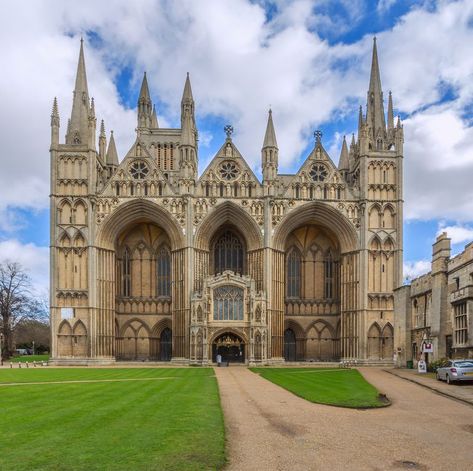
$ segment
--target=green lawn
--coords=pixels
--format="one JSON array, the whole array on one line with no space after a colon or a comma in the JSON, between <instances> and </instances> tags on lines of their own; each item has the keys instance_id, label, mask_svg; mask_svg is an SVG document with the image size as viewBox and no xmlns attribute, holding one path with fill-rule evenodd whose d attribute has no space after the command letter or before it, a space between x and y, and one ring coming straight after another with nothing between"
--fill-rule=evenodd
<instances>
[{"instance_id":1,"label":"green lawn","mask_svg":"<svg viewBox=\"0 0 473 471\"><path fill-rule=\"evenodd\" d=\"M253 372L303 398L312 402L330 405L353 408L370 408L387 406L389 402L379 397L379 393L372 385L367 382L357 370L353 369L301 368L250 368Z\"/></svg>"},{"instance_id":2,"label":"green lawn","mask_svg":"<svg viewBox=\"0 0 473 471\"><path fill-rule=\"evenodd\" d=\"M50 355L47 354L43 355L27 355L11 357L10 359L6 360L4 360L4 363L10 362L17 363L19 362L24 363L28 362L31 363L34 361L39 362L47 361L49 360L49 356Z\"/></svg>"},{"instance_id":3,"label":"green lawn","mask_svg":"<svg viewBox=\"0 0 473 471\"><path fill-rule=\"evenodd\" d=\"M0 369L0 419L1 425L0 456L0 470L46 470L50 471L89 470L218 470L224 465L224 427L217 385L213 370L209 368L119 368L98 369L76 368L67 369L42 367L33 369ZM60 381L85 381L73 383L53 384Z\"/></svg>"}]
</instances>

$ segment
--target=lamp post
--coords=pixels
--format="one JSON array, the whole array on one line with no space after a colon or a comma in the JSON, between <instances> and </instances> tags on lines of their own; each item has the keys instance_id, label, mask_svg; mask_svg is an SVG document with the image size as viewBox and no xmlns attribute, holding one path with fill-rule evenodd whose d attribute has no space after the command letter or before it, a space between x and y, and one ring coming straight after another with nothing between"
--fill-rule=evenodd
<instances>
[{"instance_id":1,"label":"lamp post","mask_svg":"<svg viewBox=\"0 0 473 471\"><path fill-rule=\"evenodd\" d=\"M35 355L35 342L33 339L32 344L32 355Z\"/></svg>"}]
</instances>

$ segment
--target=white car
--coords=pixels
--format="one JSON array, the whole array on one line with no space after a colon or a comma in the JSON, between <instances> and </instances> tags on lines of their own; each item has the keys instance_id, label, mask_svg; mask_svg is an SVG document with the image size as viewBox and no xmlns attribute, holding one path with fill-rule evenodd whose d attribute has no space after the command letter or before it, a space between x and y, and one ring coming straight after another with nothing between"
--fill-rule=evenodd
<instances>
[{"instance_id":1,"label":"white car","mask_svg":"<svg viewBox=\"0 0 473 471\"><path fill-rule=\"evenodd\" d=\"M473 381L473 360L449 360L445 366L437 369L437 373L436 374L437 380L445 380L449 384L458 381Z\"/></svg>"}]
</instances>

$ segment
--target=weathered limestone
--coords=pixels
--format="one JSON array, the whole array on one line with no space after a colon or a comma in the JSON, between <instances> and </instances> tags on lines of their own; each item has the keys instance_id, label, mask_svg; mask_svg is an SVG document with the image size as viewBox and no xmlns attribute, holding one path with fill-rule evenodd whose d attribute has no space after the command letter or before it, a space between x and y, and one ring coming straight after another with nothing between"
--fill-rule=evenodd
<instances>
[{"instance_id":1,"label":"weathered limestone","mask_svg":"<svg viewBox=\"0 0 473 471\"><path fill-rule=\"evenodd\" d=\"M376 45L374 49L366 116L360 110L358 138L352 137L350 148L344 139L338 169L323 147L321 133L316 131L314 148L295 175L278 174L279 149L271 110L261 152L263 181L259 181L233 142L231 126L225 127L226 139L208 167L198 176L198 136L190 77L186 78L181 105L181 129L160 128L145 74L139 97L137 138L120 163L112 131L107 147L105 125L102 121L96 150L96 119L93 103L89 99L83 47L81 43L74 101L65 144L59 140L59 111L55 100L51 120L51 317L54 362L61 363L108 363L117 360L138 361L168 361L205 364L214 361L219 353L231 360L258 364L300 360L356 359L367 364L393 361L393 289L401 284L402 272L402 174L403 130L400 122L394 127L391 94L386 125Z\"/></svg>"}]
</instances>

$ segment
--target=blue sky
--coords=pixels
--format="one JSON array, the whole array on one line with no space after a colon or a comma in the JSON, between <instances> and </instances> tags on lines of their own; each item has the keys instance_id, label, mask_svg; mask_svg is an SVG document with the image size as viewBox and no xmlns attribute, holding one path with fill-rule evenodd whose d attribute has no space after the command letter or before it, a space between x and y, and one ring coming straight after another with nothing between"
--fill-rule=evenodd
<instances>
[{"instance_id":1,"label":"blue sky","mask_svg":"<svg viewBox=\"0 0 473 471\"><path fill-rule=\"evenodd\" d=\"M356 132L359 104L365 106L373 35L377 35L384 96L392 89L395 113L401 116L405 129L405 273L411 277L429 269L432 242L440 231L446 230L452 238L454 254L473 238L473 59L470 49L473 42L473 0L452 1L410 0L325 0L269 1L229 0L175 1L156 0L99 2L88 0L71 3L43 0L26 7L8 0L0 5L0 51L7 66L0 80L2 137L4 149L0 179L0 259L17 259L29 269L38 288L47 287L49 231L49 118L53 96L58 96L63 136L70 109L80 36L84 35L89 91L95 98L98 119L104 118L107 131L113 128L121 159L133 142L136 116L135 106L143 71L147 71L161 126L178 126L180 98L187 70L191 74L200 139L199 170L203 170L224 140L223 126L230 122L235 128L234 141L256 173L260 176L259 160L268 107L272 107L281 158L280 172L295 172L313 147L313 130L322 129L324 146L337 163L343 136Z\"/></svg>"}]
</instances>

